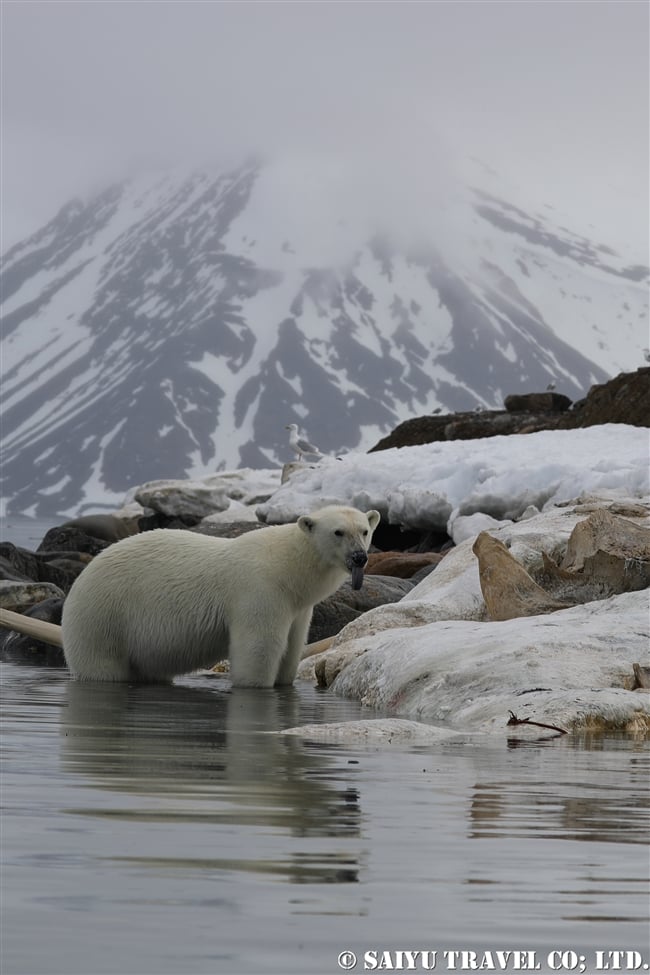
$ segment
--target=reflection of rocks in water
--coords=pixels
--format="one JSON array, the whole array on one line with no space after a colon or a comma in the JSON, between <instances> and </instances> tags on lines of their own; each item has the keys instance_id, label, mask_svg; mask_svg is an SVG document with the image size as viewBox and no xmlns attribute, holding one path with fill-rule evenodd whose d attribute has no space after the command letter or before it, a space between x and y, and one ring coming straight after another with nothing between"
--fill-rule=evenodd
<instances>
[{"instance_id":1,"label":"reflection of rocks in water","mask_svg":"<svg viewBox=\"0 0 650 975\"><path fill-rule=\"evenodd\" d=\"M475 785L470 806L469 838L476 839L507 837L615 843L647 844L647 755L641 746L638 755L621 754L623 778L626 784L626 816L621 817L619 769L604 767L595 782L581 784L575 781L562 760L562 754L557 755L557 780L540 780L538 773L528 781L522 778L515 781L487 781ZM603 736L593 736L588 750L605 752L610 758L614 755L611 738L603 745ZM563 742L561 753L567 747L576 752L585 748L586 739L580 743ZM637 779L637 791L630 787L630 779Z\"/></svg>"},{"instance_id":2,"label":"reflection of rocks in water","mask_svg":"<svg viewBox=\"0 0 650 975\"><path fill-rule=\"evenodd\" d=\"M201 823L216 827L199 865L214 869L278 873L297 883L318 882L341 883L358 880L357 848L322 849L318 840L352 838L360 834L359 793L341 782L340 772L333 768L331 753L273 733L304 719L298 690L207 689L187 686L128 686L71 681L67 687L67 702L62 721L64 763L68 769L90 778L98 787L125 796L124 802L107 809L75 809L79 815L168 825L171 837L181 824L189 829ZM259 855L260 842L264 850L271 836L279 831L309 840L304 851L277 858L277 838L269 857ZM153 859L174 867L183 863L167 849ZM153 858L135 857L143 864Z\"/></svg>"}]
</instances>

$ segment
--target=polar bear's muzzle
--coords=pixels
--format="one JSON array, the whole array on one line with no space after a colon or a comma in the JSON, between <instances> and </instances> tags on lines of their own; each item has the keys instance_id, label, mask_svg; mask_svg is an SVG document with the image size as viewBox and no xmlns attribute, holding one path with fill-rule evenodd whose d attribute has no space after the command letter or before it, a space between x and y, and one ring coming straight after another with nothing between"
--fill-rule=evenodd
<instances>
[{"instance_id":1,"label":"polar bear's muzzle","mask_svg":"<svg viewBox=\"0 0 650 975\"><path fill-rule=\"evenodd\" d=\"M366 550L360 549L349 554L346 560L346 566L351 572L351 584L353 589L357 590L362 587L364 576L364 568L368 560Z\"/></svg>"}]
</instances>

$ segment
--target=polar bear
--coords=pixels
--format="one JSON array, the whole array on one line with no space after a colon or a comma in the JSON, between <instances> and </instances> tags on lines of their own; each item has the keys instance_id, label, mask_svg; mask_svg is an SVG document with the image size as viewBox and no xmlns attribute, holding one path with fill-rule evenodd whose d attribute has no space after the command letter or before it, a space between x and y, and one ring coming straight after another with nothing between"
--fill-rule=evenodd
<instances>
[{"instance_id":1,"label":"polar bear","mask_svg":"<svg viewBox=\"0 0 650 975\"><path fill-rule=\"evenodd\" d=\"M307 637L313 606L334 592L351 572L353 587L360 588L372 535L380 519L378 511L361 512L351 507L329 506L299 518L297 523L260 529L233 539L216 538L188 531L159 529L121 540L100 553L75 580L63 607L62 634L65 659L73 676L83 680L165 682L229 657L233 686L266 687L292 684Z\"/></svg>"}]
</instances>

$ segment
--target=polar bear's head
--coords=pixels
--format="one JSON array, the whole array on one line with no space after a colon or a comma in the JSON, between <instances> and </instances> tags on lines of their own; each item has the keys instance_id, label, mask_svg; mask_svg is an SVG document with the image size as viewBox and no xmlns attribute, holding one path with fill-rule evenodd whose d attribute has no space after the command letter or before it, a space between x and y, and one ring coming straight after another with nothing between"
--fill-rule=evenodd
<instances>
[{"instance_id":1,"label":"polar bear's head","mask_svg":"<svg viewBox=\"0 0 650 975\"><path fill-rule=\"evenodd\" d=\"M364 513L354 508L341 506L328 506L298 519L297 526L312 539L323 561L330 565L342 567L351 572L353 589L360 589L363 582L364 568L367 562L367 552L370 545L373 533L380 519L379 513L374 510Z\"/></svg>"}]
</instances>

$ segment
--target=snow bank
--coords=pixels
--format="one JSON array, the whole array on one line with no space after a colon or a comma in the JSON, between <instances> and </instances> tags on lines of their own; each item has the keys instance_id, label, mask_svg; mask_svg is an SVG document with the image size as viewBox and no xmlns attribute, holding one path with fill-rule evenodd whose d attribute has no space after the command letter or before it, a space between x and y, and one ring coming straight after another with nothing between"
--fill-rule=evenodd
<instances>
[{"instance_id":1,"label":"snow bank","mask_svg":"<svg viewBox=\"0 0 650 975\"><path fill-rule=\"evenodd\" d=\"M618 489L635 496L650 491L648 429L619 424L610 424L574 430L552 431L468 441L448 441L363 454L348 454L339 459L326 458L316 466L297 471L256 511L261 520L271 524L295 520L301 514L331 503L348 504L366 510L375 507L388 522L408 528L445 530L458 517L480 512L499 520L519 518L530 505L539 508L588 492Z\"/></svg>"}]
</instances>

